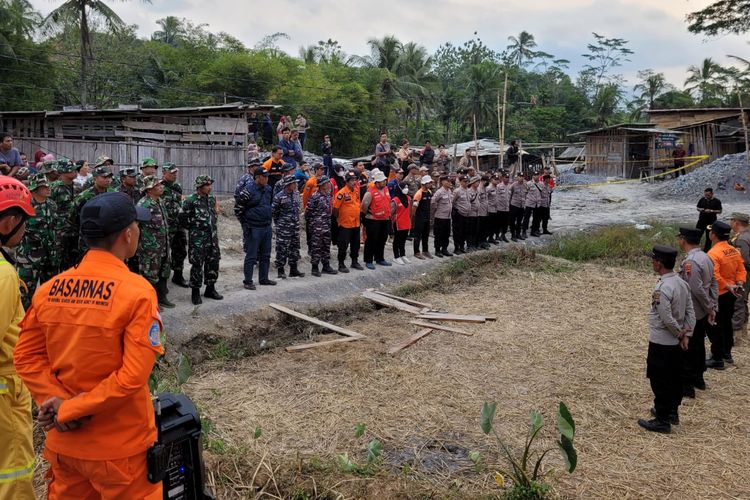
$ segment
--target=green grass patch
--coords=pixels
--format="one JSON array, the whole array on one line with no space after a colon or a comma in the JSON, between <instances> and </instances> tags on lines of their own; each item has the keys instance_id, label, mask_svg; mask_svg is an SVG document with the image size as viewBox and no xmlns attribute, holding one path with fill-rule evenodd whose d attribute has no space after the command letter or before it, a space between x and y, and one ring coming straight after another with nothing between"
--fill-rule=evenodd
<instances>
[{"instance_id":1,"label":"green grass patch","mask_svg":"<svg viewBox=\"0 0 750 500\"><path fill-rule=\"evenodd\" d=\"M577 262L597 262L609 265L622 266L632 268L642 268L646 262L644 253L648 251L656 244L667 245L677 249L678 247L676 235L680 224L674 223L648 222L649 227L645 229L637 229L634 224L622 225L614 225L576 234L560 236L544 248L541 253Z\"/></svg>"}]
</instances>

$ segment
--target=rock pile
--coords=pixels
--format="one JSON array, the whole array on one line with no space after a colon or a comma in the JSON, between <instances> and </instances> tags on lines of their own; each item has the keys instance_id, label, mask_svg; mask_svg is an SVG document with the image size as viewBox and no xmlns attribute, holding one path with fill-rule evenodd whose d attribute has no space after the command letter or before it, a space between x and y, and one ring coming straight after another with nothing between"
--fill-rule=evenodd
<instances>
[{"instance_id":1,"label":"rock pile","mask_svg":"<svg viewBox=\"0 0 750 500\"><path fill-rule=\"evenodd\" d=\"M666 180L664 185L658 193L668 197L691 198L699 198L707 187L712 187L717 197L723 200L747 201L750 197L750 182L749 177L750 169L744 152L739 154L726 155L712 162L698 168L674 180ZM746 189L744 191L735 189L737 183Z\"/></svg>"}]
</instances>

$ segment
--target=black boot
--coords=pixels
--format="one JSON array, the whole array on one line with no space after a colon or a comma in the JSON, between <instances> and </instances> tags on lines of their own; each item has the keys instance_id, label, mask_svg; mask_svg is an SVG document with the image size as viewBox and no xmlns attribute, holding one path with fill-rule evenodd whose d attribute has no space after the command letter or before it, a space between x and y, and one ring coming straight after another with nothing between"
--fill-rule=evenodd
<instances>
[{"instance_id":1,"label":"black boot","mask_svg":"<svg viewBox=\"0 0 750 500\"><path fill-rule=\"evenodd\" d=\"M208 284L204 293L204 296L211 299L216 300L222 300L223 296L218 293L215 288L215 284Z\"/></svg>"},{"instance_id":2,"label":"black boot","mask_svg":"<svg viewBox=\"0 0 750 500\"><path fill-rule=\"evenodd\" d=\"M519 239L524 240L525 240L529 237L528 236L526 231L524 231L520 234Z\"/></svg>"},{"instance_id":3,"label":"black boot","mask_svg":"<svg viewBox=\"0 0 750 500\"><path fill-rule=\"evenodd\" d=\"M175 270L173 274L172 280L172 284L173 283L182 288L189 288L189 285L185 280L183 276L183 271L181 270Z\"/></svg>"},{"instance_id":4,"label":"black boot","mask_svg":"<svg viewBox=\"0 0 750 500\"><path fill-rule=\"evenodd\" d=\"M287 275L286 275L283 267L279 267L281 268L278 268L278 276L277 274L278 279L287 279Z\"/></svg>"},{"instance_id":5,"label":"black boot","mask_svg":"<svg viewBox=\"0 0 750 500\"><path fill-rule=\"evenodd\" d=\"M504 232L501 236L500 240L507 243L508 241L509 243L509 241L506 236Z\"/></svg>"},{"instance_id":6,"label":"black boot","mask_svg":"<svg viewBox=\"0 0 750 500\"><path fill-rule=\"evenodd\" d=\"M671 412L669 419L669 423L673 425L679 425L679 415L677 412L673 412L672 414ZM652 416L656 417L656 411L654 407L652 407L650 411L652 415Z\"/></svg>"},{"instance_id":7,"label":"black boot","mask_svg":"<svg viewBox=\"0 0 750 500\"><path fill-rule=\"evenodd\" d=\"M638 420L638 424L645 429L649 431L666 434L671 433L671 426L669 422L663 421L655 418L650 420L640 419Z\"/></svg>"},{"instance_id":8,"label":"black boot","mask_svg":"<svg viewBox=\"0 0 750 500\"><path fill-rule=\"evenodd\" d=\"M313 264L312 267L311 274L316 277L320 277L322 276L318 264Z\"/></svg>"},{"instance_id":9,"label":"black boot","mask_svg":"<svg viewBox=\"0 0 750 500\"><path fill-rule=\"evenodd\" d=\"M350 267L357 270L365 270L357 260L353 260Z\"/></svg>"},{"instance_id":10,"label":"black boot","mask_svg":"<svg viewBox=\"0 0 750 500\"><path fill-rule=\"evenodd\" d=\"M160 307L167 308L174 308L175 304L169 301L167 297L167 278L160 278L158 282L155 287L157 293L158 303Z\"/></svg>"},{"instance_id":11,"label":"black boot","mask_svg":"<svg viewBox=\"0 0 750 500\"><path fill-rule=\"evenodd\" d=\"M299 271L295 262L294 264L290 264L290 271L289 276L292 277L304 277L305 273Z\"/></svg>"},{"instance_id":12,"label":"black boot","mask_svg":"<svg viewBox=\"0 0 750 500\"><path fill-rule=\"evenodd\" d=\"M200 288L192 288L191 299L191 300L194 305L198 305L202 304L202 301L200 293Z\"/></svg>"},{"instance_id":13,"label":"black boot","mask_svg":"<svg viewBox=\"0 0 750 500\"><path fill-rule=\"evenodd\" d=\"M338 271L340 273L348 273L350 272L344 262L339 262L339 266Z\"/></svg>"},{"instance_id":14,"label":"black boot","mask_svg":"<svg viewBox=\"0 0 750 500\"><path fill-rule=\"evenodd\" d=\"M339 274L338 273L338 272L330 266L329 262L325 261L323 264L322 272L326 274L333 275Z\"/></svg>"}]
</instances>

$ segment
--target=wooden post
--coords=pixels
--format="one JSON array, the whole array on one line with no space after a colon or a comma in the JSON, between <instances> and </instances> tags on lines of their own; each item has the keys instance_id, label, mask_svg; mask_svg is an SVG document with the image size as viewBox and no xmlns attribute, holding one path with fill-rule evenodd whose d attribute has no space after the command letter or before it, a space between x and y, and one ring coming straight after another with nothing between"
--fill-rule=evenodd
<instances>
[{"instance_id":1,"label":"wooden post","mask_svg":"<svg viewBox=\"0 0 750 500\"><path fill-rule=\"evenodd\" d=\"M476 118L476 114L473 114L473 126L474 130L473 131L474 135L475 153L476 163L475 168L478 174L479 172L479 163L478 148L477 127Z\"/></svg>"},{"instance_id":2,"label":"wooden post","mask_svg":"<svg viewBox=\"0 0 750 500\"><path fill-rule=\"evenodd\" d=\"M522 146L522 142L519 138L518 143L518 168L517 172L523 173L523 165Z\"/></svg>"},{"instance_id":3,"label":"wooden post","mask_svg":"<svg viewBox=\"0 0 750 500\"><path fill-rule=\"evenodd\" d=\"M508 77L507 68L506 68L504 80L503 100L502 109L502 121L500 133L500 143L501 153L500 170L504 170L504 155L505 147L504 149L505 135L505 124L507 101L507 91Z\"/></svg>"},{"instance_id":4,"label":"wooden post","mask_svg":"<svg viewBox=\"0 0 750 500\"><path fill-rule=\"evenodd\" d=\"M451 171L455 171L456 164L457 144L454 144L454 148L453 155L451 163Z\"/></svg>"},{"instance_id":5,"label":"wooden post","mask_svg":"<svg viewBox=\"0 0 750 500\"><path fill-rule=\"evenodd\" d=\"M750 143L748 135L748 130L747 119L743 105L742 98L739 91L737 92L738 96L739 104L741 112L742 121L744 132L745 143L746 153L746 161L750 164Z\"/></svg>"}]
</instances>

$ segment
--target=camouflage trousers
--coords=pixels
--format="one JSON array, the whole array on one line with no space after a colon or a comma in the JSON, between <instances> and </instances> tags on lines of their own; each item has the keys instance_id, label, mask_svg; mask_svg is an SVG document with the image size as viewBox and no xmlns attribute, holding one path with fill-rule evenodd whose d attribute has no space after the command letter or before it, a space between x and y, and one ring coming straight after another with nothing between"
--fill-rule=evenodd
<instances>
[{"instance_id":1,"label":"camouflage trousers","mask_svg":"<svg viewBox=\"0 0 750 500\"><path fill-rule=\"evenodd\" d=\"M206 285L214 284L218 279L220 256L220 250L218 245L218 241L214 241L203 239L191 239L188 246L188 259L191 265L189 284L191 288L200 288L205 281Z\"/></svg>"},{"instance_id":2,"label":"camouflage trousers","mask_svg":"<svg viewBox=\"0 0 750 500\"><path fill-rule=\"evenodd\" d=\"M169 257L166 251L150 252L141 252L138 257L139 273L151 283L156 284L160 278L169 278L171 269L169 265Z\"/></svg>"},{"instance_id":3,"label":"camouflage trousers","mask_svg":"<svg viewBox=\"0 0 750 500\"><path fill-rule=\"evenodd\" d=\"M749 290L746 289L742 296L737 298L734 305L734 311L732 319L732 326L735 331L744 329L748 322L748 294Z\"/></svg>"},{"instance_id":4,"label":"camouflage trousers","mask_svg":"<svg viewBox=\"0 0 750 500\"><path fill-rule=\"evenodd\" d=\"M291 265L296 265L300 258L300 245L299 230L291 231L284 231L277 229L276 236L276 257L275 264L277 268L282 268L288 263Z\"/></svg>"},{"instance_id":5,"label":"camouflage trousers","mask_svg":"<svg viewBox=\"0 0 750 500\"><path fill-rule=\"evenodd\" d=\"M322 262L327 264L330 260L331 233L329 224L320 224L320 225L313 223L309 229L308 233L310 238L309 246L310 250L310 256L312 265L317 265Z\"/></svg>"},{"instance_id":6,"label":"camouflage trousers","mask_svg":"<svg viewBox=\"0 0 750 500\"><path fill-rule=\"evenodd\" d=\"M187 233L181 229L169 234L169 246L171 254L171 262L170 266L173 271L182 271L184 266L184 262L187 257Z\"/></svg>"},{"instance_id":7,"label":"camouflage trousers","mask_svg":"<svg viewBox=\"0 0 750 500\"><path fill-rule=\"evenodd\" d=\"M24 255L19 252L16 254L17 270L19 278L25 286L22 285L20 290L22 303L25 309L29 308L33 296L39 284L46 282L58 273L58 263L46 256L33 256L37 252L32 252L32 255Z\"/></svg>"}]
</instances>

